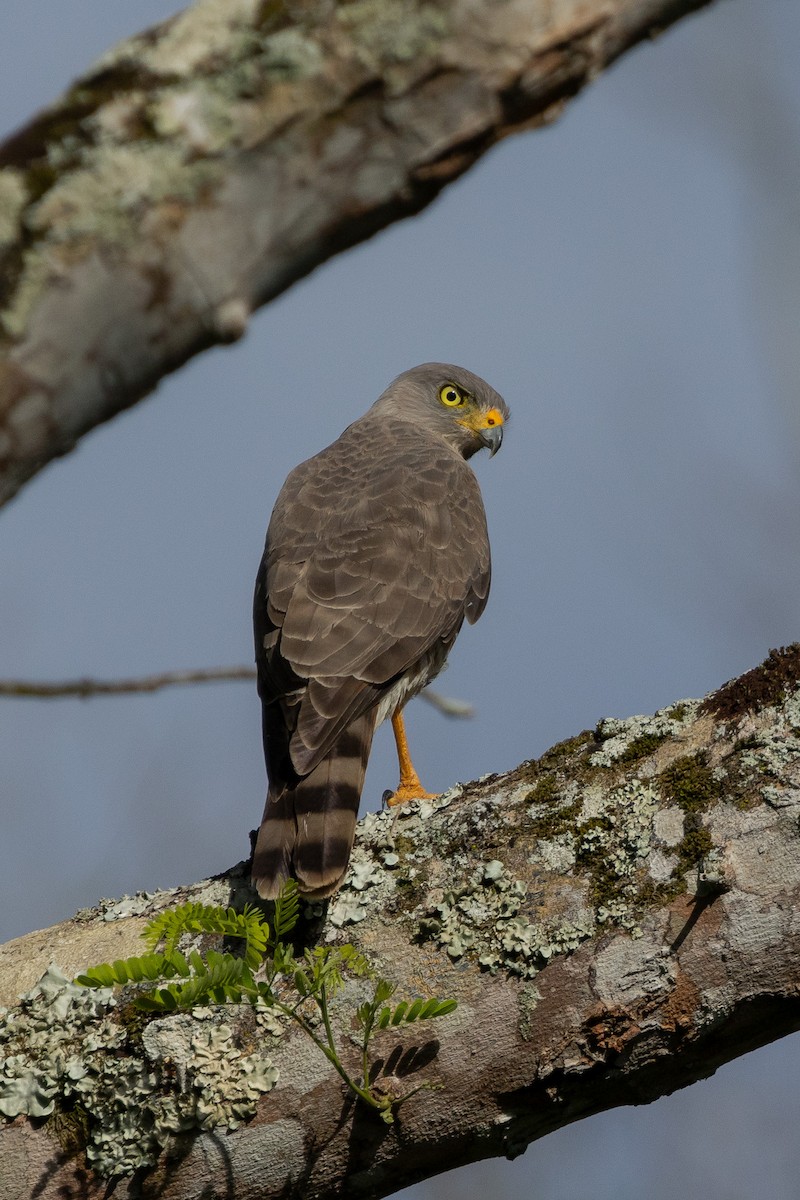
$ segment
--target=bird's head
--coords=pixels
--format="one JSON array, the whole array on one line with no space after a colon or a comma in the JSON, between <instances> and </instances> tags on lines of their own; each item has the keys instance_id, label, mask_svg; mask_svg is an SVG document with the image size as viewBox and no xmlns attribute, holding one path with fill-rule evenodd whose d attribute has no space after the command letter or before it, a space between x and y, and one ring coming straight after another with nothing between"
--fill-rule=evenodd
<instances>
[{"instance_id":1,"label":"bird's head","mask_svg":"<svg viewBox=\"0 0 800 1200\"><path fill-rule=\"evenodd\" d=\"M492 456L496 453L502 442L504 426L510 415L508 407L502 397L481 378L465 369L452 364L426 363L408 370L395 379L375 404L440 435L467 459L482 448L488 448Z\"/></svg>"}]
</instances>

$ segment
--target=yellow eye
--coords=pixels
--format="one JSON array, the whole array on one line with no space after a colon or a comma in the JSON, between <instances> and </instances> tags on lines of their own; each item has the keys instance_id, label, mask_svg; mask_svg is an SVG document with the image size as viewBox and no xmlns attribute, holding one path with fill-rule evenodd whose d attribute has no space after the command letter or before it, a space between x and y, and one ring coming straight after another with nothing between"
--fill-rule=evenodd
<instances>
[{"instance_id":1,"label":"yellow eye","mask_svg":"<svg viewBox=\"0 0 800 1200\"><path fill-rule=\"evenodd\" d=\"M450 407L454 407L465 403L466 397L456 386L451 383L447 383L440 388L439 393L440 400L446 405Z\"/></svg>"}]
</instances>

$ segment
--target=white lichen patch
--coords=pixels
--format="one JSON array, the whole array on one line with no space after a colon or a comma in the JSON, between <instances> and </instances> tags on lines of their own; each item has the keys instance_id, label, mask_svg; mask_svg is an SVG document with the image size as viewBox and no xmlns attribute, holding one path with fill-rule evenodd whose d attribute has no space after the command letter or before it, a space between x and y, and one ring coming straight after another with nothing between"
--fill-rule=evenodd
<instances>
[{"instance_id":1,"label":"white lichen patch","mask_svg":"<svg viewBox=\"0 0 800 1200\"><path fill-rule=\"evenodd\" d=\"M652 846L653 826L658 803L658 795L653 787L635 778L609 793L604 814L578 829L578 858L589 865L602 884L595 889L603 895L595 910L598 924L615 923L635 935L639 934L637 904L641 874L645 871Z\"/></svg>"},{"instance_id":2,"label":"white lichen patch","mask_svg":"<svg viewBox=\"0 0 800 1200\"><path fill-rule=\"evenodd\" d=\"M19 1007L0 1011L0 1113L7 1117L14 1117L22 1113L39 1118L52 1114L62 1080L77 1080L85 1074L84 1053L117 1048L124 1040L124 1033L106 1017L114 1003L111 991L103 989L90 992L71 983L55 966L51 966L36 986L22 997ZM91 1029L91 1045L86 1045L83 1040Z\"/></svg>"},{"instance_id":3,"label":"white lichen patch","mask_svg":"<svg viewBox=\"0 0 800 1200\"><path fill-rule=\"evenodd\" d=\"M641 861L647 857L652 840L653 828L659 797L655 788L636 778L610 793L609 808L613 810L616 818L615 826L606 842L611 862L620 878L631 876Z\"/></svg>"},{"instance_id":4,"label":"white lichen patch","mask_svg":"<svg viewBox=\"0 0 800 1200\"><path fill-rule=\"evenodd\" d=\"M464 793L464 784L457 783L445 791L426 800L419 800L405 803L390 811L386 815L395 817L406 823L409 819L412 823L423 822L433 813L447 808Z\"/></svg>"},{"instance_id":5,"label":"white lichen patch","mask_svg":"<svg viewBox=\"0 0 800 1200\"><path fill-rule=\"evenodd\" d=\"M160 136L168 138L180 137L196 152L204 154L216 153L223 149L229 141L235 121L230 104L212 90L187 87L182 89L176 88L164 91L149 107L148 114L155 130Z\"/></svg>"},{"instance_id":6,"label":"white lichen patch","mask_svg":"<svg viewBox=\"0 0 800 1200\"><path fill-rule=\"evenodd\" d=\"M575 839L572 833L563 833L552 838L539 840L536 852L530 856L529 862L542 865L555 873L561 874L569 872L576 864Z\"/></svg>"},{"instance_id":7,"label":"white lichen patch","mask_svg":"<svg viewBox=\"0 0 800 1200\"><path fill-rule=\"evenodd\" d=\"M359 824L359 834L343 884L332 903L328 913L329 923L336 928L361 922L376 911L380 911L395 891L400 879L413 879L418 871L416 865L433 857L434 849L425 836L431 817L445 809L463 793L463 785L457 784L446 792L426 800L415 801L366 815ZM401 832L406 843L418 840L419 850L407 850L402 857L397 851L397 837Z\"/></svg>"},{"instance_id":8,"label":"white lichen patch","mask_svg":"<svg viewBox=\"0 0 800 1200\"><path fill-rule=\"evenodd\" d=\"M412 0L397 0L389 6L381 0L354 0L349 4L339 6L337 16L339 24L349 32L363 61L375 69L385 62L410 63L434 52L446 37L449 29L449 21L446 13L433 5L416 3Z\"/></svg>"},{"instance_id":9,"label":"white lichen patch","mask_svg":"<svg viewBox=\"0 0 800 1200\"><path fill-rule=\"evenodd\" d=\"M359 923L368 916L371 905L379 902L379 897L385 900L396 885L391 872L391 866L382 861L390 851L386 849L380 854L384 843L379 834L378 844L368 844L362 839L352 853L347 875L329 910L328 916L332 925L340 929L343 925ZM380 814L371 814L374 818Z\"/></svg>"},{"instance_id":10,"label":"white lichen patch","mask_svg":"<svg viewBox=\"0 0 800 1200\"><path fill-rule=\"evenodd\" d=\"M156 897L163 898L163 903L168 903L177 889L173 889L168 892L160 893L139 892L133 896L124 895L117 900L103 899L99 905L104 921L109 922L146 914L150 917L155 910L154 901Z\"/></svg>"},{"instance_id":11,"label":"white lichen patch","mask_svg":"<svg viewBox=\"0 0 800 1200\"><path fill-rule=\"evenodd\" d=\"M225 908L233 902L235 891L232 895L231 886L232 876L219 876L204 881L201 886L191 888L191 899L195 902L210 906L217 906Z\"/></svg>"},{"instance_id":12,"label":"white lichen patch","mask_svg":"<svg viewBox=\"0 0 800 1200\"><path fill-rule=\"evenodd\" d=\"M639 890L648 871L651 879L666 881L677 858L671 864L655 845L654 828L658 813L659 793L650 782L634 778L609 791L590 784L584 791L574 782L548 801L542 816L543 804L532 804L528 810L536 830L538 820L554 824L558 831L550 837L539 838L529 858L530 863L547 871L565 874L577 866L580 873L588 875L595 899L590 925L615 923L632 932L636 930ZM584 918L580 928L588 926Z\"/></svg>"},{"instance_id":13,"label":"white lichen patch","mask_svg":"<svg viewBox=\"0 0 800 1200\"><path fill-rule=\"evenodd\" d=\"M420 926L424 933L445 948L450 958L459 959L468 951L473 951L482 967L493 971L503 968L524 978L532 978L553 954L573 949L592 933L593 923L590 916L578 916L576 921L563 920L549 925L522 912L527 898L528 884L511 876L501 861L495 859L478 865L464 887L446 893L430 915L421 919Z\"/></svg>"},{"instance_id":14,"label":"white lichen patch","mask_svg":"<svg viewBox=\"0 0 800 1200\"><path fill-rule=\"evenodd\" d=\"M255 1054L243 1054L236 1045L232 1029L224 1023L201 1026L191 1038L190 1052L186 1066L190 1087L188 1106L190 1123L206 1130L217 1127L238 1128L254 1114L259 1095L271 1090L278 1081L278 1070L270 1061Z\"/></svg>"},{"instance_id":15,"label":"white lichen patch","mask_svg":"<svg viewBox=\"0 0 800 1200\"><path fill-rule=\"evenodd\" d=\"M143 891L130 895L126 894L118 898L101 898L94 907L81 909L75 913L74 919L78 921L93 921L99 917L106 923L144 915L151 916L174 902L175 897L181 889L172 888L153 891Z\"/></svg>"},{"instance_id":16,"label":"white lichen patch","mask_svg":"<svg viewBox=\"0 0 800 1200\"><path fill-rule=\"evenodd\" d=\"M348 924L355 924L365 919L369 913L366 903L346 894L342 894L343 888L338 895L336 900L329 912L329 921L338 928Z\"/></svg>"},{"instance_id":17,"label":"white lichen patch","mask_svg":"<svg viewBox=\"0 0 800 1200\"><path fill-rule=\"evenodd\" d=\"M138 34L114 46L95 63L93 73L110 70L123 64L141 66L152 72L170 77L189 76L202 70L222 46L228 46L237 33L245 40L253 38L253 23L259 7L259 0L227 0L223 5L217 0L197 0L194 4L165 24L156 38Z\"/></svg>"},{"instance_id":18,"label":"white lichen patch","mask_svg":"<svg viewBox=\"0 0 800 1200\"><path fill-rule=\"evenodd\" d=\"M762 781L764 777L782 780L780 785L762 782L759 788L762 798L773 808L788 808L800 803L800 688L777 706L764 710L761 721L748 740L749 744L739 755L739 765L745 771L750 771Z\"/></svg>"},{"instance_id":19,"label":"white lichen patch","mask_svg":"<svg viewBox=\"0 0 800 1200\"><path fill-rule=\"evenodd\" d=\"M72 241L83 237L98 236L122 245L138 236L138 216L142 205L152 206L162 200L192 203L202 190L222 178L221 167L213 162L199 160L191 165L186 160L186 148L155 142L135 142L128 144L98 146L87 156L85 164L63 174L28 212L27 219L32 230L47 233L56 242Z\"/></svg>"},{"instance_id":20,"label":"white lichen patch","mask_svg":"<svg viewBox=\"0 0 800 1200\"><path fill-rule=\"evenodd\" d=\"M599 737L603 739L603 745L589 757L591 765L601 767L612 767L638 744L645 745L644 739L660 739L677 736L695 719L699 700L686 700L650 715L638 715L626 719L606 718L599 723L597 731Z\"/></svg>"},{"instance_id":21,"label":"white lichen patch","mask_svg":"<svg viewBox=\"0 0 800 1200\"><path fill-rule=\"evenodd\" d=\"M690 701L649 718L613 723L609 764L635 745L629 773L618 780L591 770L562 781L558 760L551 757L542 770L522 775L512 788L472 785L469 803L460 803L464 789L369 816L362 823L348 876L330 911L329 941L336 940L341 926L370 920L387 906L414 927L414 936L440 945L454 961L467 960L483 968L531 979L556 955L569 952L602 931L617 927L635 939L641 935L639 921L652 902L655 888L662 889L665 902L682 881L677 874L684 860L685 812L667 799L659 779L652 776L653 752L669 734L686 728L696 714L697 702ZM496 847L494 856L486 855L486 846Z\"/></svg>"},{"instance_id":22,"label":"white lichen patch","mask_svg":"<svg viewBox=\"0 0 800 1200\"><path fill-rule=\"evenodd\" d=\"M573 801L576 797L580 797L580 821L584 822L600 816L605 810L607 803L607 790L603 787L591 785L581 789L576 783L571 782L563 793L566 800Z\"/></svg>"},{"instance_id":23,"label":"white lichen patch","mask_svg":"<svg viewBox=\"0 0 800 1200\"><path fill-rule=\"evenodd\" d=\"M287 80L296 80L316 74L323 68L323 53L318 43L298 28L289 27L278 31L265 38L262 47L261 56L264 67L272 77Z\"/></svg>"},{"instance_id":24,"label":"white lichen patch","mask_svg":"<svg viewBox=\"0 0 800 1200\"><path fill-rule=\"evenodd\" d=\"M519 784L514 795L486 790L468 804L454 804L464 790L365 817L342 890L331 905L329 940L335 940L337 928L369 919L388 904L405 904L408 919L422 937L442 946L453 960L468 958L485 968L531 979L555 955L572 951L603 926L617 925L637 936L643 889L667 880L677 862L653 836L660 793L652 782L633 778L608 791L590 781L585 787L573 781L531 803L530 783ZM515 878L512 867L498 856L474 865L482 845L513 826L515 850L543 881L542 892ZM536 897L548 894L547 907Z\"/></svg>"},{"instance_id":25,"label":"white lichen patch","mask_svg":"<svg viewBox=\"0 0 800 1200\"><path fill-rule=\"evenodd\" d=\"M193 1128L236 1128L253 1115L259 1096L276 1085L278 1072L271 1062L254 1051L245 1052L238 1047L231 1027L221 1022L198 1022L185 1015L167 1018L144 1032L139 1049L132 1050L125 1027L117 1018L115 999L110 989L87 989L73 983L52 965L36 986L24 996L17 1007L0 1012L0 1113L9 1119L21 1114L41 1119L56 1113L80 1113L85 1126L87 1160L104 1176L124 1175L153 1164L172 1135Z\"/></svg>"},{"instance_id":26,"label":"white lichen patch","mask_svg":"<svg viewBox=\"0 0 800 1200\"><path fill-rule=\"evenodd\" d=\"M795 692L784 701L781 707L782 711L781 719L785 727L787 727L800 736L800 687Z\"/></svg>"}]
</instances>

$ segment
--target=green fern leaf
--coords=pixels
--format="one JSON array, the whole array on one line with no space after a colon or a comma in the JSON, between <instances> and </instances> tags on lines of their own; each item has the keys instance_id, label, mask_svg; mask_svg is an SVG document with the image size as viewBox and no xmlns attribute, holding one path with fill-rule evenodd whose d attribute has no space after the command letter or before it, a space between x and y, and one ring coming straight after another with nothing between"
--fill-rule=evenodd
<instances>
[{"instance_id":1,"label":"green fern leaf","mask_svg":"<svg viewBox=\"0 0 800 1200\"><path fill-rule=\"evenodd\" d=\"M289 975L293 973L298 967L298 963L291 951L284 943L279 942L275 945L272 958L273 966L276 974Z\"/></svg>"},{"instance_id":2,"label":"green fern leaf","mask_svg":"<svg viewBox=\"0 0 800 1200\"><path fill-rule=\"evenodd\" d=\"M159 914L148 923L142 935L149 948L153 951L163 940L165 956L170 957L175 951L180 937L187 933L205 933L240 938L245 941L245 957L250 967L254 969L259 965L264 955L269 938L269 926L254 907L248 906L240 913L230 907L226 909L189 902Z\"/></svg>"},{"instance_id":3,"label":"green fern leaf","mask_svg":"<svg viewBox=\"0 0 800 1200\"><path fill-rule=\"evenodd\" d=\"M176 974L184 978L190 977L191 973L191 967L185 956L177 951L173 951L169 958L165 960L168 969L163 972L168 978ZM147 977L154 978L152 975Z\"/></svg>"},{"instance_id":4,"label":"green fern leaf","mask_svg":"<svg viewBox=\"0 0 800 1200\"><path fill-rule=\"evenodd\" d=\"M405 1016L405 1023L414 1023L420 1016L420 1014L424 1007L426 1002L423 998L417 998L411 1005Z\"/></svg>"},{"instance_id":5,"label":"green fern leaf","mask_svg":"<svg viewBox=\"0 0 800 1200\"><path fill-rule=\"evenodd\" d=\"M155 1001L156 999L161 1003L157 1006L166 1011L174 1011L178 1006L178 1002L176 996L171 988L161 988L152 994L151 999Z\"/></svg>"},{"instance_id":6,"label":"green fern leaf","mask_svg":"<svg viewBox=\"0 0 800 1200\"><path fill-rule=\"evenodd\" d=\"M287 879L275 901L273 920L274 939L276 943L292 932L296 925L299 915L299 908L300 898L296 881Z\"/></svg>"},{"instance_id":7,"label":"green fern leaf","mask_svg":"<svg viewBox=\"0 0 800 1200\"><path fill-rule=\"evenodd\" d=\"M136 956L123 960L117 960L112 964L100 964L91 968L76 978L76 982L89 987L107 987L134 982L155 981L181 973L188 974L188 967L182 957L176 954L171 958L166 958L158 953L142 956Z\"/></svg>"},{"instance_id":8,"label":"green fern leaf","mask_svg":"<svg viewBox=\"0 0 800 1200\"><path fill-rule=\"evenodd\" d=\"M110 964L100 964L86 970L87 971L76 977L76 982L84 986L93 988L106 987L110 987L117 983L113 970Z\"/></svg>"},{"instance_id":9,"label":"green fern leaf","mask_svg":"<svg viewBox=\"0 0 800 1200\"><path fill-rule=\"evenodd\" d=\"M380 1012L375 1022L375 1024L378 1029L383 1029L387 1028L391 1020L392 1010L385 1006Z\"/></svg>"},{"instance_id":10,"label":"green fern leaf","mask_svg":"<svg viewBox=\"0 0 800 1200\"><path fill-rule=\"evenodd\" d=\"M440 1000L436 998L425 1000L419 998L411 1004L406 1001L401 1001L392 1009L387 1006L381 1009L375 1022L376 1026L380 1029L413 1023L417 1021L432 1019L453 1012L457 1007L457 1001L453 999Z\"/></svg>"},{"instance_id":11,"label":"green fern leaf","mask_svg":"<svg viewBox=\"0 0 800 1200\"><path fill-rule=\"evenodd\" d=\"M432 997L423 1007L418 1016L419 1020L426 1020L446 1015L454 1011L458 1006L458 1001L452 998L441 1000Z\"/></svg>"},{"instance_id":12,"label":"green fern leaf","mask_svg":"<svg viewBox=\"0 0 800 1200\"><path fill-rule=\"evenodd\" d=\"M255 984L254 993L255 997L271 1008L275 1006L276 997L272 989L268 983L261 981Z\"/></svg>"},{"instance_id":13,"label":"green fern leaf","mask_svg":"<svg viewBox=\"0 0 800 1200\"><path fill-rule=\"evenodd\" d=\"M402 1001L395 1007L391 1017L391 1024L394 1026L401 1024L409 1007L408 1001Z\"/></svg>"},{"instance_id":14,"label":"green fern leaf","mask_svg":"<svg viewBox=\"0 0 800 1200\"><path fill-rule=\"evenodd\" d=\"M348 972L358 977L369 977L374 976L374 970L367 958L351 944L347 944L339 948L341 962Z\"/></svg>"},{"instance_id":15,"label":"green fern leaf","mask_svg":"<svg viewBox=\"0 0 800 1200\"><path fill-rule=\"evenodd\" d=\"M165 952L168 956L174 951L178 940L184 930L183 921L188 905L182 905L174 909L166 910L158 915L148 922L141 936L151 951L154 951L161 941L165 941Z\"/></svg>"},{"instance_id":16,"label":"green fern leaf","mask_svg":"<svg viewBox=\"0 0 800 1200\"><path fill-rule=\"evenodd\" d=\"M374 1004L370 1002L364 1002L357 1010L357 1019L362 1028L366 1028L368 1024L372 1022L374 1011Z\"/></svg>"},{"instance_id":17,"label":"green fern leaf","mask_svg":"<svg viewBox=\"0 0 800 1200\"><path fill-rule=\"evenodd\" d=\"M212 1004L239 1004L245 994L250 998L257 996L257 989L250 972L243 960L226 955L217 956L219 960L213 966L198 972L184 982L176 983L136 997L134 1002L137 1007L149 1011L160 1010L171 1011L176 1008L185 1009Z\"/></svg>"},{"instance_id":18,"label":"green fern leaf","mask_svg":"<svg viewBox=\"0 0 800 1200\"><path fill-rule=\"evenodd\" d=\"M294 985L299 994L304 997L308 996L312 990L312 983L307 974L302 968L298 968L294 974Z\"/></svg>"},{"instance_id":19,"label":"green fern leaf","mask_svg":"<svg viewBox=\"0 0 800 1200\"><path fill-rule=\"evenodd\" d=\"M144 970L141 959L135 957L128 960L127 964L129 976L133 982L142 982L145 978Z\"/></svg>"},{"instance_id":20,"label":"green fern leaf","mask_svg":"<svg viewBox=\"0 0 800 1200\"><path fill-rule=\"evenodd\" d=\"M396 986L386 979L380 979L376 986L374 996L374 1003L376 1006L382 1004L394 994Z\"/></svg>"}]
</instances>

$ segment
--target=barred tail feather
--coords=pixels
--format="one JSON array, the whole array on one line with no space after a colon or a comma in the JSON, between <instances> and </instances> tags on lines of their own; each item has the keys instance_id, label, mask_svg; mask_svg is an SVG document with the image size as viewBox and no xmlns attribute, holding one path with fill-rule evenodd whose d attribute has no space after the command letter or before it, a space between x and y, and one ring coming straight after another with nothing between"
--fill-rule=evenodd
<instances>
[{"instance_id":1,"label":"barred tail feather","mask_svg":"<svg viewBox=\"0 0 800 1200\"><path fill-rule=\"evenodd\" d=\"M252 881L262 899L275 899L287 878L296 878L301 894L311 899L322 899L334 893L340 885L347 869L355 833L356 820L375 726L375 714L374 710L359 717L343 732L326 757L309 774L291 785L271 780L266 806L253 855Z\"/></svg>"},{"instance_id":2,"label":"barred tail feather","mask_svg":"<svg viewBox=\"0 0 800 1200\"><path fill-rule=\"evenodd\" d=\"M284 784L277 789L269 788L264 814L258 833L254 850L251 871L251 882L261 897L267 900L276 900L286 880L291 876L291 859L296 837L296 825L294 814L293 792Z\"/></svg>"}]
</instances>

